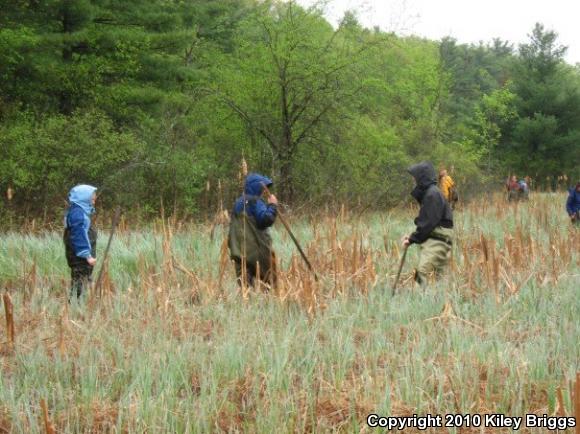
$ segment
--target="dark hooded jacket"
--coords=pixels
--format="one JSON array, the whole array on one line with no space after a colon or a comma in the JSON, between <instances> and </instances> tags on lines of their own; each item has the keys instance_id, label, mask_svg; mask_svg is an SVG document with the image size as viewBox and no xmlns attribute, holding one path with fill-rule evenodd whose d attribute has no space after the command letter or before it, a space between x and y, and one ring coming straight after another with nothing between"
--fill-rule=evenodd
<instances>
[{"instance_id":1,"label":"dark hooded jacket","mask_svg":"<svg viewBox=\"0 0 580 434\"><path fill-rule=\"evenodd\" d=\"M245 182L245 192L235 203L230 224L228 239L228 244L231 259L241 261L244 257L248 264L253 265L259 262L263 270L269 270L271 266L272 250L272 241L267 229L274 224L277 212L276 205L265 203L261 198L264 186L271 187L272 181L268 178L258 174L249 174Z\"/></svg>"},{"instance_id":2,"label":"dark hooded jacket","mask_svg":"<svg viewBox=\"0 0 580 434\"><path fill-rule=\"evenodd\" d=\"M435 169L430 162L422 162L410 167L407 171L416 179L416 186L411 194L420 204L419 216L415 219L416 231L409 238L411 243L415 243L420 244L429 238L433 230L438 227L453 228L453 220L451 207L437 186L437 181Z\"/></svg>"}]
</instances>

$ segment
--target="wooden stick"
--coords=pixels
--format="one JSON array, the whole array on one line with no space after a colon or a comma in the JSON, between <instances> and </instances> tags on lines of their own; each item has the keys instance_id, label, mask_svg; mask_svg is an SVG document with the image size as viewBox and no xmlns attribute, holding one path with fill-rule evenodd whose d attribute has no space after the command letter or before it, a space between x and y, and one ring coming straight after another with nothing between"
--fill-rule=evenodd
<instances>
[{"instance_id":1,"label":"wooden stick","mask_svg":"<svg viewBox=\"0 0 580 434\"><path fill-rule=\"evenodd\" d=\"M318 281L318 275L314 270L310 262L306 256L300 245L298 241L291 230L282 213L280 209L277 210L277 215L287 231L297 248L302 258L306 264L308 268L314 275L316 281ZM266 185L262 183L265 192L269 195L271 195L271 193Z\"/></svg>"},{"instance_id":2,"label":"wooden stick","mask_svg":"<svg viewBox=\"0 0 580 434\"><path fill-rule=\"evenodd\" d=\"M288 224L279 210L278 211L278 216L280 220L286 229L297 248L302 258L308 267L310 271L314 274L315 280L318 281L318 276L310 262L306 256L300 245L298 241L292 232Z\"/></svg>"},{"instance_id":3,"label":"wooden stick","mask_svg":"<svg viewBox=\"0 0 580 434\"><path fill-rule=\"evenodd\" d=\"M392 290L392 296L396 295L396 290L397 286L402 270L403 266L405 262L408 249L408 245L404 247L404 251L401 259L396 278Z\"/></svg>"}]
</instances>

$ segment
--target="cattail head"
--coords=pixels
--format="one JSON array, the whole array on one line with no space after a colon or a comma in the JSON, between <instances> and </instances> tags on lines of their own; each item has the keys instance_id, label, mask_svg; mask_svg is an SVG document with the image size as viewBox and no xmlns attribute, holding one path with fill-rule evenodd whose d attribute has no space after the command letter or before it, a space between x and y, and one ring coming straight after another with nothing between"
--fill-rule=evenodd
<instances>
[{"instance_id":1,"label":"cattail head","mask_svg":"<svg viewBox=\"0 0 580 434\"><path fill-rule=\"evenodd\" d=\"M242 157L241 170L242 176L245 178L248 174L248 168L247 163L244 157Z\"/></svg>"}]
</instances>

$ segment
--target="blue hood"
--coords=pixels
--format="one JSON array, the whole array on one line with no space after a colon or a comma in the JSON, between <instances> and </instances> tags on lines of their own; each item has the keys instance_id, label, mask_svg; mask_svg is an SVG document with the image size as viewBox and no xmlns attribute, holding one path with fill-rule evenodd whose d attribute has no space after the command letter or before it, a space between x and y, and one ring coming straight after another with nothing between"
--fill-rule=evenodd
<instances>
[{"instance_id":1,"label":"blue hood","mask_svg":"<svg viewBox=\"0 0 580 434\"><path fill-rule=\"evenodd\" d=\"M272 180L262 175L255 173L251 173L246 177L245 184L245 194L253 196L261 196L263 191L263 185L269 187L273 184Z\"/></svg>"},{"instance_id":2,"label":"blue hood","mask_svg":"<svg viewBox=\"0 0 580 434\"><path fill-rule=\"evenodd\" d=\"M88 185L77 185L70 190L69 195L69 201L71 204L75 204L82 208L87 215L91 215L95 210L92 205L91 200L93 195L97 189L96 187Z\"/></svg>"}]
</instances>

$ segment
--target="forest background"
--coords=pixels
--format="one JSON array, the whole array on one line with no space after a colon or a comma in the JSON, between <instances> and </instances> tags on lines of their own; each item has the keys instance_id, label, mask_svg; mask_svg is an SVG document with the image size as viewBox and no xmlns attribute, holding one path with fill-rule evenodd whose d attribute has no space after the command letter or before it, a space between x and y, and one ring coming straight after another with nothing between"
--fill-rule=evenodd
<instances>
[{"instance_id":1,"label":"forest background","mask_svg":"<svg viewBox=\"0 0 580 434\"><path fill-rule=\"evenodd\" d=\"M408 196L410 179L405 170L409 164L426 158L451 171L465 199L499 189L509 174L532 177L535 188L554 189L571 185L580 175L580 66L564 62L565 49L558 40L557 32L538 24L530 30L529 41L518 46L499 39L477 45L463 44L451 38L435 41L364 28L354 12L347 12L337 26L330 25L320 7L304 8L291 1L211 0L0 0L0 191L0 221L38 217L51 218L62 215L68 189L80 182L99 186L103 207L119 203L144 219L163 211L181 216L210 216L241 193L240 164L244 158L252 170L272 175L279 198L304 210L343 203L379 209L393 206Z\"/></svg>"}]
</instances>

